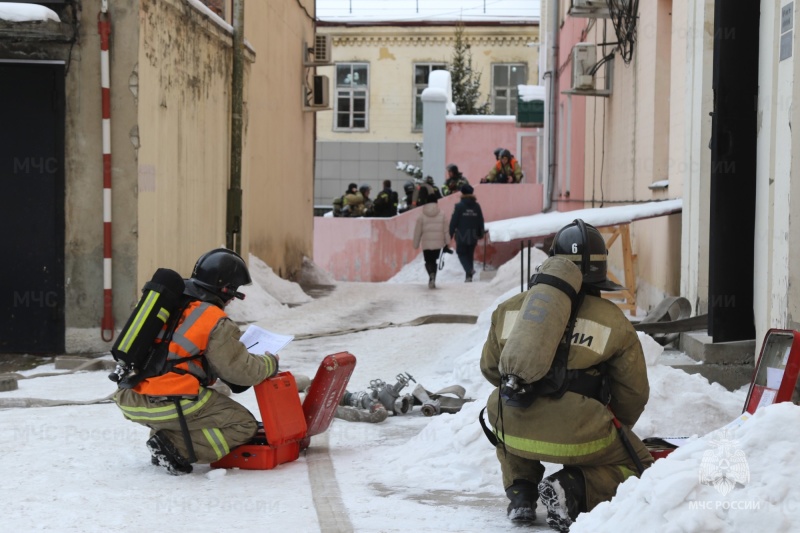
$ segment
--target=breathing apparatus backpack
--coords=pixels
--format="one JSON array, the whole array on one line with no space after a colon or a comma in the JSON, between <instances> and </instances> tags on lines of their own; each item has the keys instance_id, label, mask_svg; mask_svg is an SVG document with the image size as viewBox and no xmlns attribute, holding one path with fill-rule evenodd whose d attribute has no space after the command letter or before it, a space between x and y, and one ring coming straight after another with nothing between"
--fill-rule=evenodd
<instances>
[{"instance_id":1,"label":"breathing apparatus backpack","mask_svg":"<svg viewBox=\"0 0 800 533\"><path fill-rule=\"evenodd\" d=\"M118 364L114 372L109 375L109 379L117 383L120 388L132 388L145 379L163 374L167 369L167 357L169 344L180 317L190 299L184 295L184 279L172 269L159 268L154 274L151 280L144 284L141 298L119 335L111 351L113 357Z\"/></svg>"}]
</instances>

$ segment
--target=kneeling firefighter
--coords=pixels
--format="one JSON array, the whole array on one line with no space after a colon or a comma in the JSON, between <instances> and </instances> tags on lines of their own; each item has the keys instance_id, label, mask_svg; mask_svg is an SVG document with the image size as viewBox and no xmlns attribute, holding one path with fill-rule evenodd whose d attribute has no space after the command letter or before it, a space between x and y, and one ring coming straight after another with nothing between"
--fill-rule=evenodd
<instances>
[{"instance_id":1,"label":"kneeling firefighter","mask_svg":"<svg viewBox=\"0 0 800 533\"><path fill-rule=\"evenodd\" d=\"M183 281L175 271L159 269L151 282L146 283L143 297L111 352L115 358L131 364L121 364L111 377L120 387L114 399L127 419L151 428L151 435L146 444L152 456L152 463L165 467L170 474L179 475L192 472L192 463L210 463L223 457L233 448L249 441L257 432L258 424L253 415L239 403L208 387L218 378L229 384L234 392L241 392L275 374L278 368L278 358L270 354L252 355L239 340L241 331L223 310L234 298L245 298L237 289L252 282L243 258L232 251L221 248L203 254L195 264L191 278ZM160 320L158 338L139 338L155 314ZM146 344L150 355L145 359L132 357L138 343ZM169 305L160 305L170 293L178 303L170 321Z\"/></svg>"},{"instance_id":2,"label":"kneeling firefighter","mask_svg":"<svg viewBox=\"0 0 800 533\"><path fill-rule=\"evenodd\" d=\"M630 430L643 411L649 395L645 358L635 329L617 306L601 297L601 292L624 289L607 278L607 248L598 229L578 219L557 232L549 257L531 278L528 291L508 299L493 312L490 332L482 350L481 372L496 388L488 399L486 410L493 432L480 419L490 441L495 445L509 502L507 513L512 521L533 521L539 497L547 508L546 521L551 528L566 532L579 513L589 511L601 502L611 500L619 484L653 464L646 447ZM543 479L545 468L541 461L565 465L563 469Z\"/></svg>"}]
</instances>

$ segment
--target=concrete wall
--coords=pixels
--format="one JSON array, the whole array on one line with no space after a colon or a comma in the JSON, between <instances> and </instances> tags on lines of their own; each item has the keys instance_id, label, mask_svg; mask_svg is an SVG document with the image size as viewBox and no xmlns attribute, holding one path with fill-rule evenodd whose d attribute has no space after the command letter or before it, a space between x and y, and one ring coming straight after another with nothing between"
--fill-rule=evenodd
<instances>
[{"instance_id":1,"label":"concrete wall","mask_svg":"<svg viewBox=\"0 0 800 533\"><path fill-rule=\"evenodd\" d=\"M140 296L140 288L158 266L170 267L187 276L200 253L225 244L226 197L230 170L231 27L185 0L136 0L108 3L112 29L110 53L112 185L112 266L113 312L117 329L122 326ZM313 39L313 0L280 0L248 4L246 33L244 144L242 185L245 199L242 252L245 257L251 249L283 276L290 276L312 252L312 205L315 115L302 112L303 48ZM103 187L100 70L100 45L97 24L101 0L87 0L57 7L65 23L48 22L50 36L17 40L0 38L0 58L66 61L65 237L66 351L110 349L110 343L102 342L99 328L103 312ZM279 162L290 160L294 180L287 180L287 173L268 172ZM296 54L285 54L291 40Z\"/></svg>"},{"instance_id":2,"label":"concrete wall","mask_svg":"<svg viewBox=\"0 0 800 533\"><path fill-rule=\"evenodd\" d=\"M255 63L251 66L245 116L247 131L249 179L243 182L245 209L245 229L251 252L272 267L276 274L290 279L300 270L304 256L311 257L313 252L313 222L316 113L302 111L302 81L311 72L303 68L303 49L313 42L315 0L271 0L267 2L246 2L245 37L256 52Z\"/></svg>"},{"instance_id":3,"label":"concrete wall","mask_svg":"<svg viewBox=\"0 0 800 533\"><path fill-rule=\"evenodd\" d=\"M97 26L97 16L100 10L100 0L88 0L81 3L80 21L78 39L67 58L66 103L66 192L65 199L66 233L65 238L66 352L90 346L97 350L107 349L111 346L100 339L100 325L103 311L103 174L101 120L100 41ZM138 24L139 2L112 3L110 10L112 21L112 44L110 50L112 189L112 271L113 311L117 327L121 327L138 298L137 264L139 257L137 242L138 214L136 203L137 176L135 134L138 121L136 99L131 90L130 81L138 60Z\"/></svg>"},{"instance_id":4,"label":"concrete wall","mask_svg":"<svg viewBox=\"0 0 800 533\"><path fill-rule=\"evenodd\" d=\"M673 34L677 37L685 34L685 67L683 79L678 73L673 78L678 82L685 79L682 88L674 88L672 96L674 117L677 102L681 102L685 117L682 128L676 129L676 133L682 136L682 143L671 142L670 147L681 151L682 155L673 159L684 177L681 249L681 295L689 299L698 315L708 311L709 272L709 259L708 255L711 153L709 147L711 132L711 113L713 106L712 76L713 70L714 0L682 0L675 3ZM676 51L680 49L682 39L674 38L674 47ZM673 64L673 68L680 68L677 64ZM676 63L681 61L677 55Z\"/></svg>"},{"instance_id":5,"label":"concrete wall","mask_svg":"<svg viewBox=\"0 0 800 533\"><path fill-rule=\"evenodd\" d=\"M662 1L640 5L636 47L630 64L625 65L618 53L614 65L612 94L608 97L561 95L558 110L558 182L554 198L556 209L596 207L682 197L681 177L670 175L670 127L665 127L674 119L679 125L685 115L670 108L670 102L681 101L671 96L672 76L670 64L673 53L671 1ZM680 294L681 225L677 216L643 221L632 226L632 249L638 257L636 269L638 291L637 304L649 310L665 296ZM603 43L604 20L565 17L561 32L559 65L567 65L559 78L559 91L571 88L571 49L577 41ZM622 270L621 255L610 253L610 268L618 273ZM604 89L607 70L602 67L598 73L597 89ZM649 185L669 178L669 188L652 190ZM598 46L598 59L612 50Z\"/></svg>"},{"instance_id":6,"label":"concrete wall","mask_svg":"<svg viewBox=\"0 0 800 533\"><path fill-rule=\"evenodd\" d=\"M414 226L420 212L417 208L391 218L349 218L315 217L314 246L314 262L341 281L385 281L393 276L421 252L412 248ZM541 211L542 199L542 186L538 184L524 184L484 184L475 186L475 194L487 222L535 214ZM489 245L486 254L489 261L498 266L512 257L519 248L518 242ZM439 201L439 207L449 219L455 205L460 199L461 194L453 194ZM483 261L483 244L476 251L476 257Z\"/></svg>"},{"instance_id":7,"label":"concrete wall","mask_svg":"<svg viewBox=\"0 0 800 533\"><path fill-rule=\"evenodd\" d=\"M396 168L399 161L421 167L422 159L415 147L415 143L405 142L372 142L316 141L316 152L314 205L332 207L332 200L344 193L349 183L354 182L360 185L365 183L371 186L373 199L382 188L382 180L391 179L393 190L403 197L403 184L412 177Z\"/></svg>"},{"instance_id":8,"label":"concrete wall","mask_svg":"<svg viewBox=\"0 0 800 533\"><path fill-rule=\"evenodd\" d=\"M138 287L142 285L158 267L170 267L188 277L197 258L206 251L225 244L226 204L230 159L230 92L232 64L232 37L230 32L181 0L141 0L138 77L139 173L138 193L139 237Z\"/></svg>"},{"instance_id":9,"label":"concrete wall","mask_svg":"<svg viewBox=\"0 0 800 533\"><path fill-rule=\"evenodd\" d=\"M759 126L757 169L754 308L757 340L763 339L769 328L800 329L800 296L796 288L800 279L800 247L797 243L799 232L796 216L800 202L797 186L800 181L800 172L794 162L795 152L800 146L800 140L794 135L792 126L800 117L793 103L795 97L800 97L800 88L793 82L800 58L797 35L797 4L793 4L788 14L789 28L795 35L788 34L792 56L780 59L781 36L787 31L782 24L782 8L791 4L787 2L774 3L762 2L759 45L759 99L758 104Z\"/></svg>"}]
</instances>

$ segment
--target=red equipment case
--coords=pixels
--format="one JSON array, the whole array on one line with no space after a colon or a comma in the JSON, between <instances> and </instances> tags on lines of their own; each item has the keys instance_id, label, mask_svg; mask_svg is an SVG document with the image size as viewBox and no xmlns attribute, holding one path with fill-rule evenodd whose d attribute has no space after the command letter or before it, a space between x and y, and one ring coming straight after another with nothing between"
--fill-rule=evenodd
<instances>
[{"instance_id":1,"label":"red equipment case","mask_svg":"<svg viewBox=\"0 0 800 533\"><path fill-rule=\"evenodd\" d=\"M265 433L270 445L279 445L289 441L301 439L306 435L307 427L294 376L288 372L280 372L274 376L256 385L254 389L262 419Z\"/></svg>"},{"instance_id":2,"label":"red equipment case","mask_svg":"<svg viewBox=\"0 0 800 533\"><path fill-rule=\"evenodd\" d=\"M212 468L272 469L280 464L296 460L299 455L299 442L306 434L306 424L295 380L290 372L281 372L254 387L256 396L263 422L263 427L249 443L236 447L221 459L211 464Z\"/></svg>"},{"instance_id":3,"label":"red equipment case","mask_svg":"<svg viewBox=\"0 0 800 533\"><path fill-rule=\"evenodd\" d=\"M304 400L302 407L308 429L307 437L320 434L327 430L335 414L336 408L344 395L347 384L356 364L356 358L348 352L340 352L325 357L321 363Z\"/></svg>"},{"instance_id":4,"label":"red equipment case","mask_svg":"<svg viewBox=\"0 0 800 533\"><path fill-rule=\"evenodd\" d=\"M272 469L278 465L296 460L299 456L299 451L308 447L311 436L325 432L330 425L354 368L357 359L347 351L325 356L302 405L294 377L290 372L281 372L254 387L257 400L264 426L249 443L236 447L218 461L211 463L212 468L235 468L259 470Z\"/></svg>"}]
</instances>

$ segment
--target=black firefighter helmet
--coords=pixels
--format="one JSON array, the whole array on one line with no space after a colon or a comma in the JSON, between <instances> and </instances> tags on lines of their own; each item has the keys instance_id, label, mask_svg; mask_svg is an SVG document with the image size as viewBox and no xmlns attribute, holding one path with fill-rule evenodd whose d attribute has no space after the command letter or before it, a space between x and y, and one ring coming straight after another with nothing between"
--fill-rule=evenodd
<instances>
[{"instance_id":1,"label":"black firefighter helmet","mask_svg":"<svg viewBox=\"0 0 800 533\"><path fill-rule=\"evenodd\" d=\"M249 285L252 281L245 263L241 257L231 250L224 248L218 248L203 254L197 261L192 272L191 280L197 285L220 297L227 302L233 298L244 299L244 294L237 292L238 286Z\"/></svg>"},{"instance_id":2,"label":"black firefighter helmet","mask_svg":"<svg viewBox=\"0 0 800 533\"><path fill-rule=\"evenodd\" d=\"M592 288L607 291L616 291L626 289L607 278L607 258L608 252L603 237L596 228L580 219L575 219L573 222L563 227L556 233L550 252L550 256L561 256L573 262L580 268L583 275L583 283Z\"/></svg>"}]
</instances>

